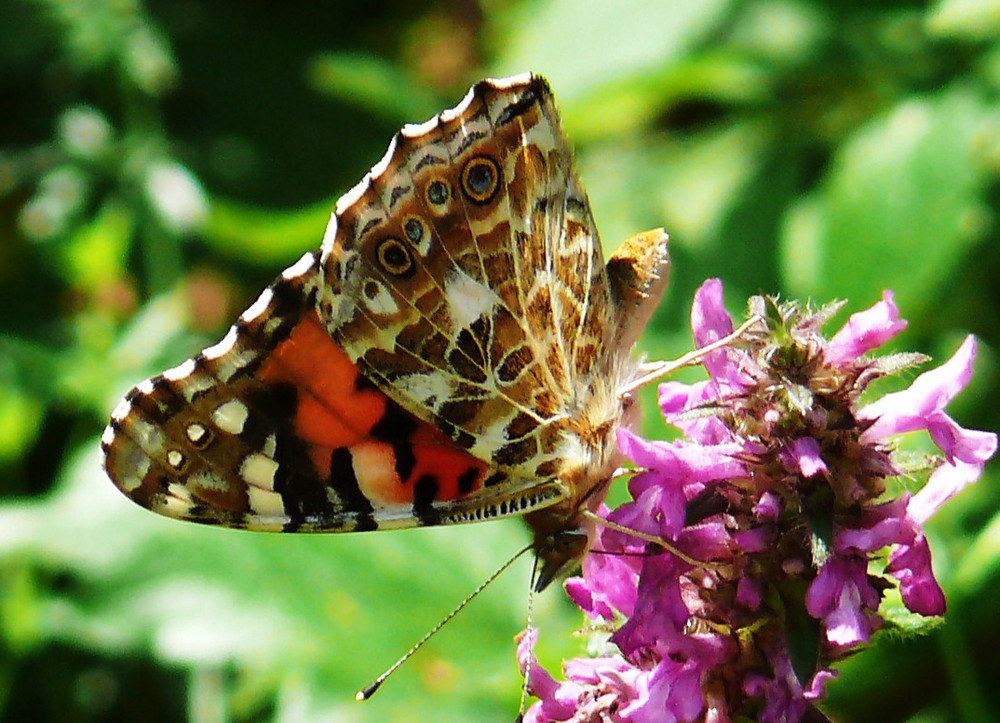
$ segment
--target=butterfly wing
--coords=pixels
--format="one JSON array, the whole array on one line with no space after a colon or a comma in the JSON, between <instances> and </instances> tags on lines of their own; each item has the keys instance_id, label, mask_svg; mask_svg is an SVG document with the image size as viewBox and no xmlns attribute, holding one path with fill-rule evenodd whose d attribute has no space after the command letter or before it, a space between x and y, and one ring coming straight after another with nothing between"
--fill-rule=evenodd
<instances>
[{"instance_id":1,"label":"butterfly wing","mask_svg":"<svg viewBox=\"0 0 1000 723\"><path fill-rule=\"evenodd\" d=\"M538 505L553 489L488 488L488 465L457 448L434 427L411 416L364 378L321 326L314 308L318 275L317 255L311 253L283 273L239 319L222 341L176 368L137 385L118 405L102 438L105 468L118 487L140 505L178 519L252 529L296 531L350 531L467 521L517 513Z\"/></svg>"},{"instance_id":2,"label":"butterfly wing","mask_svg":"<svg viewBox=\"0 0 1000 723\"><path fill-rule=\"evenodd\" d=\"M366 376L405 410L443 430L456 445L488 463L504 478L545 480L554 474L563 425L576 409L578 391L606 373L611 354L602 350L612 321L612 303L599 240L585 195L573 171L571 153L561 131L551 92L544 80L533 75L475 84L461 104L420 126L405 127L395 138L383 160L339 203L324 240L318 309L328 331Z\"/></svg>"},{"instance_id":3,"label":"butterfly wing","mask_svg":"<svg viewBox=\"0 0 1000 723\"><path fill-rule=\"evenodd\" d=\"M383 159L337 205L319 256L310 254L282 274L240 318L223 341L178 367L136 386L117 407L101 442L109 477L132 499L163 514L195 521L262 529L343 531L469 521L518 514L555 505L566 508L542 526L558 527L577 514L578 498L607 476L621 406L616 384L633 336L621 332L649 289L651 261L665 261L665 244L657 239L614 257L605 269L598 236L545 80L531 75L476 84L458 107L398 134Z\"/></svg>"}]
</instances>

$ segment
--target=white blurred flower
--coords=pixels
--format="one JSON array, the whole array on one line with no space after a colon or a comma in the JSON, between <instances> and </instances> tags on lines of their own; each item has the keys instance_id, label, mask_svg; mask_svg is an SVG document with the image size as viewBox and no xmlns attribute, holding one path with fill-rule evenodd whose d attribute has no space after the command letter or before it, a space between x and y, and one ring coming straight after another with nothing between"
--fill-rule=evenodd
<instances>
[{"instance_id":1,"label":"white blurred flower","mask_svg":"<svg viewBox=\"0 0 1000 723\"><path fill-rule=\"evenodd\" d=\"M105 117L97 110L88 106L77 106L66 110L59 119L59 136L63 144L72 155L84 158L93 158L101 154L108 146L111 136L112 129Z\"/></svg>"},{"instance_id":2,"label":"white blurred flower","mask_svg":"<svg viewBox=\"0 0 1000 723\"><path fill-rule=\"evenodd\" d=\"M23 206L19 215L19 225L25 236L36 241L45 241L64 231L70 217L84 202L87 192L87 182L79 169L64 165L51 171L41 179L37 194Z\"/></svg>"},{"instance_id":3,"label":"white blurred flower","mask_svg":"<svg viewBox=\"0 0 1000 723\"><path fill-rule=\"evenodd\" d=\"M162 222L167 228L176 233L183 233L195 229L206 219L208 212L208 201L204 190L195 176L183 166L177 163L164 161L152 164L149 168L145 178L144 188L150 202Z\"/></svg>"}]
</instances>

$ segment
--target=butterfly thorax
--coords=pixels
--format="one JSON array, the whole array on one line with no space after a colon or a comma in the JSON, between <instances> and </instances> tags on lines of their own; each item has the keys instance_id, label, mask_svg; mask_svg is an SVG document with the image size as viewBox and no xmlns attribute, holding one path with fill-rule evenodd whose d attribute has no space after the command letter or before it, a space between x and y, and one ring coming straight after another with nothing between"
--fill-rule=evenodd
<instances>
[{"instance_id":1,"label":"butterfly thorax","mask_svg":"<svg viewBox=\"0 0 1000 723\"><path fill-rule=\"evenodd\" d=\"M582 392L577 413L565 419L558 459L559 465L556 474L565 491L565 497L557 503L526 515L525 520L533 532L533 545L538 563L535 589L540 592L552 581L577 565L591 546L595 530L594 518L585 513L596 513L604 498L611 479L623 460L617 444L617 430L634 424L637 410L630 395L619 393L635 375L636 366L630 359L618 357L608 363L619 367L614 374L593 377L589 384L579 386Z\"/></svg>"}]
</instances>

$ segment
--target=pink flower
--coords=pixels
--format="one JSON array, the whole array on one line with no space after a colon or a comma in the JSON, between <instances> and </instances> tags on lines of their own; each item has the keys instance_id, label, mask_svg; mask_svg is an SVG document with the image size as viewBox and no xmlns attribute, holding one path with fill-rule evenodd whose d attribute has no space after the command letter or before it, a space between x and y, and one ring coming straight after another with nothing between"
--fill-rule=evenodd
<instances>
[{"instance_id":1,"label":"pink flower","mask_svg":"<svg viewBox=\"0 0 1000 723\"><path fill-rule=\"evenodd\" d=\"M603 514L618 525L664 541L662 547L612 528L599 528L581 577L566 581L567 592L589 617L620 624L610 639L618 654L566 662L562 684L531 663L531 690L539 699L525 720L679 721L752 719L785 723L800 720L822 695L834 661L860 650L883 623L880 606L887 585L876 565L890 551L883 572L896 579L903 603L916 614L937 615L945 611L944 595L933 574L924 525L941 505L977 478L996 449L996 434L961 428L943 409L969 381L976 345L970 337L946 364L918 376L908 388L862 407L858 399L871 381L919 360L917 355L896 355L885 360L865 356L905 328L889 291L871 309L853 315L829 341L818 332L834 307L811 314L794 305L755 296L749 308L769 326L748 331L738 342L709 354L702 360L710 379L690 385L670 381L661 385L659 399L664 417L685 435L674 442L648 441L625 429L619 432L619 449L641 469L628 483L632 500ZM910 472L893 454L891 436L925 429L943 452L920 492L886 499L887 478ZM692 310L692 328L699 347L722 338L735 328L723 305L721 282L710 280L697 291ZM794 665L788 639L818 625L818 660ZM518 652L524 669L533 639L526 635Z\"/></svg>"}]
</instances>

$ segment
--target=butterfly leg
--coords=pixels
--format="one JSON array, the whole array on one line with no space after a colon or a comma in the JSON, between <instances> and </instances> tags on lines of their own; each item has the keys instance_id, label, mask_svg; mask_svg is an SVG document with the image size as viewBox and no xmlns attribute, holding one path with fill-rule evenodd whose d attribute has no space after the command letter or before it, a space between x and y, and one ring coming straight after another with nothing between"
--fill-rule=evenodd
<instances>
[{"instance_id":1,"label":"butterfly leg","mask_svg":"<svg viewBox=\"0 0 1000 723\"><path fill-rule=\"evenodd\" d=\"M636 538L655 545L693 566L700 568L710 568L718 566L712 563L695 558L682 551L659 536L653 535L616 523L586 509L582 514L589 519L593 520L596 524Z\"/></svg>"},{"instance_id":2,"label":"butterfly leg","mask_svg":"<svg viewBox=\"0 0 1000 723\"><path fill-rule=\"evenodd\" d=\"M623 388L621 392L622 396L630 394L644 386L671 374L681 368L699 363L707 355L717 350L725 347L742 337L752 327L764 321L755 315L745 322L732 333L716 341L687 353L674 360L649 363L640 366L640 375L634 380Z\"/></svg>"}]
</instances>

